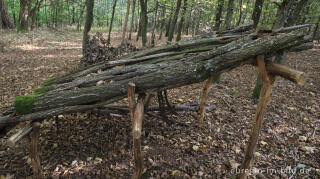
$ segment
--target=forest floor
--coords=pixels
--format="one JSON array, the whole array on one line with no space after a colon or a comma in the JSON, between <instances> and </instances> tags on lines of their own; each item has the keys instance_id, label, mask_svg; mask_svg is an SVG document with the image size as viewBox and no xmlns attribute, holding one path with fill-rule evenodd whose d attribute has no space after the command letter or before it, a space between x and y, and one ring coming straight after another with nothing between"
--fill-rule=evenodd
<instances>
[{"instance_id":1,"label":"forest floor","mask_svg":"<svg viewBox=\"0 0 320 179\"><path fill-rule=\"evenodd\" d=\"M200 129L196 127L197 112L184 112L169 117L186 124L190 127L184 127L177 124L168 125L164 122L154 118L146 117L143 123L143 140L142 144L145 168L144 177L165 178L232 178L237 172L236 168L240 165L249 135L251 124L255 111L256 105L251 96L257 74L255 67L245 65L223 74L219 83L212 85L209 94L208 105L216 105L216 110L206 112L204 127ZM290 66L307 73L309 77L308 82L303 88L279 77L273 91L265 122L255 156L254 168L260 171L250 176L258 178L320 178L320 48L318 44L314 49L297 53L291 53ZM86 113L60 116L57 125L53 119L42 122L40 138L41 164L44 175L48 178L129 178L133 171L133 156L131 150L131 122L127 116L113 116L110 120L102 116L95 116ZM39 87L47 79L67 72L78 65L81 54L81 33L62 31L50 31L43 29L24 34L17 34L13 31L0 31L0 42L4 47L0 53L0 108L10 105L16 96L32 93L33 89ZM31 178L32 171L24 140L12 149L5 144L9 135L0 140L0 179L4 176L15 178ZM201 83L175 89L168 91L170 102L175 103L198 103L203 84ZM113 44L120 43L121 33L113 33Z\"/></svg>"}]
</instances>

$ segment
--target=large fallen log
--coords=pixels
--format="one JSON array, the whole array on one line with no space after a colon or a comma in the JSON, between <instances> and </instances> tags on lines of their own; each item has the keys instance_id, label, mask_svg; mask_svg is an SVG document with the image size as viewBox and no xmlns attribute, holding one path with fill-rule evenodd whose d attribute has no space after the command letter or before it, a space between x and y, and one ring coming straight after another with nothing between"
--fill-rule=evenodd
<instances>
[{"instance_id":1,"label":"large fallen log","mask_svg":"<svg viewBox=\"0 0 320 179\"><path fill-rule=\"evenodd\" d=\"M128 83L133 82L136 86L136 92L148 92L166 89L170 89L203 81L213 75L218 75L241 65L252 63L255 56L260 55L271 56L279 51L294 49L309 42L312 36L308 33L308 27L299 29L288 33L280 33L284 30L264 36L260 38L257 34L251 34L244 36L238 35L198 40L189 42L184 42L163 47L159 47L135 53L115 61L108 62L91 67L85 69L51 81L31 95L17 97L14 104L14 116L0 118L0 129L19 122L28 121L40 120L64 113L80 112L106 105L126 97ZM291 76L287 73L272 71L278 75L284 75Z\"/></svg>"}]
</instances>

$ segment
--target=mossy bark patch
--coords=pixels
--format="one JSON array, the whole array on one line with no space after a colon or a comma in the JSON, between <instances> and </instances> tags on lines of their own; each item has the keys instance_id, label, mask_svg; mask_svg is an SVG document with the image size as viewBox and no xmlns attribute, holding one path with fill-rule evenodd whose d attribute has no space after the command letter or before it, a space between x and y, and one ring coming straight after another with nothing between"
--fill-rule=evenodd
<instances>
[{"instance_id":1,"label":"mossy bark patch","mask_svg":"<svg viewBox=\"0 0 320 179\"><path fill-rule=\"evenodd\" d=\"M37 94L30 94L32 95L20 96L16 97L14 101L14 107L17 114L25 114L32 113L33 111L34 104L36 100Z\"/></svg>"},{"instance_id":2,"label":"mossy bark patch","mask_svg":"<svg viewBox=\"0 0 320 179\"><path fill-rule=\"evenodd\" d=\"M34 91L34 93L38 95L44 94L45 93L53 89L52 87L48 86L42 86L44 87L36 88Z\"/></svg>"}]
</instances>

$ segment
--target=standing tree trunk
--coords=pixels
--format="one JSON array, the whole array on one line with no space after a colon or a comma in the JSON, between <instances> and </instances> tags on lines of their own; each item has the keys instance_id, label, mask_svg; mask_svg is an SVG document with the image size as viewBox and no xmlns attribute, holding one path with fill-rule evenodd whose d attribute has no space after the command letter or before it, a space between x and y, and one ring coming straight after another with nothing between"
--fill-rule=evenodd
<instances>
[{"instance_id":1,"label":"standing tree trunk","mask_svg":"<svg viewBox=\"0 0 320 179\"><path fill-rule=\"evenodd\" d=\"M196 24L196 25L195 29L193 33L195 34L193 35L197 35L199 32L201 18L202 12L201 8L200 6L198 17Z\"/></svg>"},{"instance_id":2,"label":"standing tree trunk","mask_svg":"<svg viewBox=\"0 0 320 179\"><path fill-rule=\"evenodd\" d=\"M289 14L294 2L294 0L282 0L284 1L280 4L275 3L278 5L277 15L276 16L276 20L274 24L273 29L277 29L278 28L283 27L287 24L289 16Z\"/></svg>"},{"instance_id":3,"label":"standing tree trunk","mask_svg":"<svg viewBox=\"0 0 320 179\"><path fill-rule=\"evenodd\" d=\"M127 10L125 18L124 26L122 36L122 43L124 43L127 29L128 19L130 11L130 0L127 0Z\"/></svg>"},{"instance_id":4,"label":"standing tree trunk","mask_svg":"<svg viewBox=\"0 0 320 179\"><path fill-rule=\"evenodd\" d=\"M238 20L236 24L236 26L240 26L241 21L243 13L243 8L242 10L243 6L243 0L240 0L239 3L239 16Z\"/></svg>"},{"instance_id":5,"label":"standing tree trunk","mask_svg":"<svg viewBox=\"0 0 320 179\"><path fill-rule=\"evenodd\" d=\"M15 26L10 17L8 11L8 9L5 3L5 0L0 0L0 26L5 29L11 29L15 28Z\"/></svg>"},{"instance_id":6,"label":"standing tree trunk","mask_svg":"<svg viewBox=\"0 0 320 179\"><path fill-rule=\"evenodd\" d=\"M81 9L80 14L77 20L77 31L81 31L81 20L84 13L84 10L86 6L85 4L83 5L82 5Z\"/></svg>"},{"instance_id":7,"label":"standing tree trunk","mask_svg":"<svg viewBox=\"0 0 320 179\"><path fill-rule=\"evenodd\" d=\"M247 1L245 11L243 15L242 21L241 24L244 24L245 21L248 13L249 7L249 3L252 1L248 0Z\"/></svg>"},{"instance_id":8,"label":"standing tree trunk","mask_svg":"<svg viewBox=\"0 0 320 179\"><path fill-rule=\"evenodd\" d=\"M114 0L113 6L111 19L110 22L109 30L108 34L108 38L107 43L110 44L111 33L113 24L114 17L117 1L118 0Z\"/></svg>"},{"instance_id":9,"label":"standing tree trunk","mask_svg":"<svg viewBox=\"0 0 320 179\"><path fill-rule=\"evenodd\" d=\"M228 5L226 17L225 22L225 29L229 29L231 26L232 19L234 10L234 1L236 0L229 0Z\"/></svg>"},{"instance_id":10,"label":"standing tree trunk","mask_svg":"<svg viewBox=\"0 0 320 179\"><path fill-rule=\"evenodd\" d=\"M221 22L221 20L224 4L224 0L219 0L218 3L218 5L216 10L217 14L216 12L215 23L214 31L215 29L215 31L219 31L222 20Z\"/></svg>"},{"instance_id":11,"label":"standing tree trunk","mask_svg":"<svg viewBox=\"0 0 320 179\"><path fill-rule=\"evenodd\" d=\"M40 8L43 1L44 0L37 0L33 8L32 8L30 12L31 20L31 29L34 29L36 21L37 16L37 12L38 13Z\"/></svg>"},{"instance_id":12,"label":"standing tree trunk","mask_svg":"<svg viewBox=\"0 0 320 179\"><path fill-rule=\"evenodd\" d=\"M127 39L131 40L132 33L134 24L135 14L135 10L136 0L133 0L132 9L132 13L131 22L130 29L129 38Z\"/></svg>"},{"instance_id":13,"label":"standing tree trunk","mask_svg":"<svg viewBox=\"0 0 320 179\"><path fill-rule=\"evenodd\" d=\"M142 42L142 46L145 47L147 42L147 0L140 0L141 14L140 20L141 30Z\"/></svg>"},{"instance_id":14,"label":"standing tree trunk","mask_svg":"<svg viewBox=\"0 0 320 179\"><path fill-rule=\"evenodd\" d=\"M28 30L28 23L29 15L31 4L31 0L20 0L20 10L18 26L17 31L20 32L27 32Z\"/></svg>"},{"instance_id":15,"label":"standing tree trunk","mask_svg":"<svg viewBox=\"0 0 320 179\"><path fill-rule=\"evenodd\" d=\"M255 7L252 15L252 19L254 23L254 29L256 29L259 23L259 21L261 14L264 1L265 0L256 0L255 5Z\"/></svg>"},{"instance_id":16,"label":"standing tree trunk","mask_svg":"<svg viewBox=\"0 0 320 179\"><path fill-rule=\"evenodd\" d=\"M306 5L308 2L308 0L301 0L296 4L295 8L291 14L288 18L288 21L286 25L284 26L291 26L295 25L298 19L300 18L300 14L302 10Z\"/></svg>"},{"instance_id":17,"label":"standing tree trunk","mask_svg":"<svg viewBox=\"0 0 320 179\"><path fill-rule=\"evenodd\" d=\"M165 36L168 37L169 35L170 27L173 15L173 11L174 7L173 6L170 12L170 16L166 27L166 32Z\"/></svg>"},{"instance_id":18,"label":"standing tree trunk","mask_svg":"<svg viewBox=\"0 0 320 179\"><path fill-rule=\"evenodd\" d=\"M160 28L159 31L160 29L160 34L158 39L160 40L162 37L163 31L165 24L165 18L166 10L165 5L162 9L161 22Z\"/></svg>"},{"instance_id":19,"label":"standing tree trunk","mask_svg":"<svg viewBox=\"0 0 320 179\"><path fill-rule=\"evenodd\" d=\"M181 37L183 25L184 21L187 8L187 0L184 0L184 4L182 13L180 22L178 28L177 32L177 36L176 40L177 42L181 40Z\"/></svg>"},{"instance_id":20,"label":"standing tree trunk","mask_svg":"<svg viewBox=\"0 0 320 179\"><path fill-rule=\"evenodd\" d=\"M177 4L173 19L170 24L169 32L168 37L168 41L171 42L173 38L174 34L175 27L177 22L178 17L181 5L181 1L183 0L177 0Z\"/></svg>"},{"instance_id":21,"label":"standing tree trunk","mask_svg":"<svg viewBox=\"0 0 320 179\"><path fill-rule=\"evenodd\" d=\"M155 0L155 6L154 19L152 31L151 44L154 45L155 43L155 31L158 21L157 22L158 16L157 17L158 11L158 0Z\"/></svg>"},{"instance_id":22,"label":"standing tree trunk","mask_svg":"<svg viewBox=\"0 0 320 179\"><path fill-rule=\"evenodd\" d=\"M82 47L83 53L84 55L88 42L89 44L89 34L88 34L91 28L93 21L93 12L94 4L94 0L87 0L86 4L87 8L87 13L85 25L83 35L83 42Z\"/></svg>"}]
</instances>

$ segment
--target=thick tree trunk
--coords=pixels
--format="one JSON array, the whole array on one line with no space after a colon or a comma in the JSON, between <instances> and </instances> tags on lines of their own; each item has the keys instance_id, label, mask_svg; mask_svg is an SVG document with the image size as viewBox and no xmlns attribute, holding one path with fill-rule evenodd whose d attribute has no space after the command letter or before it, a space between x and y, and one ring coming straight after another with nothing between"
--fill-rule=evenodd
<instances>
[{"instance_id":1,"label":"thick tree trunk","mask_svg":"<svg viewBox=\"0 0 320 179\"><path fill-rule=\"evenodd\" d=\"M147 43L147 0L140 0L141 14L140 20L141 26L141 32L142 42L142 46L145 47Z\"/></svg>"},{"instance_id":2,"label":"thick tree trunk","mask_svg":"<svg viewBox=\"0 0 320 179\"><path fill-rule=\"evenodd\" d=\"M11 29L15 28L15 24L12 21L9 15L7 6L6 5L5 0L0 0L0 26L5 29Z\"/></svg>"},{"instance_id":3,"label":"thick tree trunk","mask_svg":"<svg viewBox=\"0 0 320 179\"><path fill-rule=\"evenodd\" d=\"M218 3L218 5L216 11L215 21L215 25L214 29L215 31L219 31L222 20L221 22L221 20L224 4L224 0L219 0Z\"/></svg>"},{"instance_id":4,"label":"thick tree trunk","mask_svg":"<svg viewBox=\"0 0 320 179\"><path fill-rule=\"evenodd\" d=\"M90 32L93 21L93 12L94 4L94 0L87 0L86 4L87 8L87 13L85 25L83 35L83 40L82 44L83 56L85 52L89 41L89 32Z\"/></svg>"},{"instance_id":5,"label":"thick tree trunk","mask_svg":"<svg viewBox=\"0 0 320 179\"><path fill-rule=\"evenodd\" d=\"M179 14L180 9L181 5L181 1L183 0L177 0L177 3L174 15L172 20L170 24L170 27L168 37L168 41L171 42L173 38L176 25Z\"/></svg>"},{"instance_id":6,"label":"thick tree trunk","mask_svg":"<svg viewBox=\"0 0 320 179\"><path fill-rule=\"evenodd\" d=\"M254 29L256 29L259 23L259 21L261 14L264 1L265 0L256 0L255 5L255 7L252 15L252 19L254 23Z\"/></svg>"},{"instance_id":7,"label":"thick tree trunk","mask_svg":"<svg viewBox=\"0 0 320 179\"><path fill-rule=\"evenodd\" d=\"M127 10L125 18L123 31L122 36L122 44L125 40L125 38L127 30L128 19L130 11L130 0L127 0Z\"/></svg>"},{"instance_id":8,"label":"thick tree trunk","mask_svg":"<svg viewBox=\"0 0 320 179\"><path fill-rule=\"evenodd\" d=\"M225 20L225 29L229 29L231 26L233 16L234 8L234 1L236 0L229 0L228 5L227 12Z\"/></svg>"},{"instance_id":9,"label":"thick tree trunk","mask_svg":"<svg viewBox=\"0 0 320 179\"><path fill-rule=\"evenodd\" d=\"M114 0L112 11L112 16L111 17L109 29L107 42L110 44L111 38L112 27L113 25L114 17L117 1L118 0Z\"/></svg>"},{"instance_id":10,"label":"thick tree trunk","mask_svg":"<svg viewBox=\"0 0 320 179\"><path fill-rule=\"evenodd\" d=\"M130 28L129 38L127 39L131 40L131 38L134 26L135 14L135 12L136 0L133 0L132 9L131 23Z\"/></svg>"},{"instance_id":11,"label":"thick tree trunk","mask_svg":"<svg viewBox=\"0 0 320 179\"><path fill-rule=\"evenodd\" d=\"M177 32L177 36L176 40L177 42L181 40L182 31L185 18L187 8L188 4L187 5L187 0L184 0L184 4L182 13L180 22L178 28Z\"/></svg>"},{"instance_id":12,"label":"thick tree trunk","mask_svg":"<svg viewBox=\"0 0 320 179\"><path fill-rule=\"evenodd\" d=\"M28 30L28 24L29 14L31 6L31 0L20 0L20 10L18 26L18 32L27 32Z\"/></svg>"}]
</instances>

